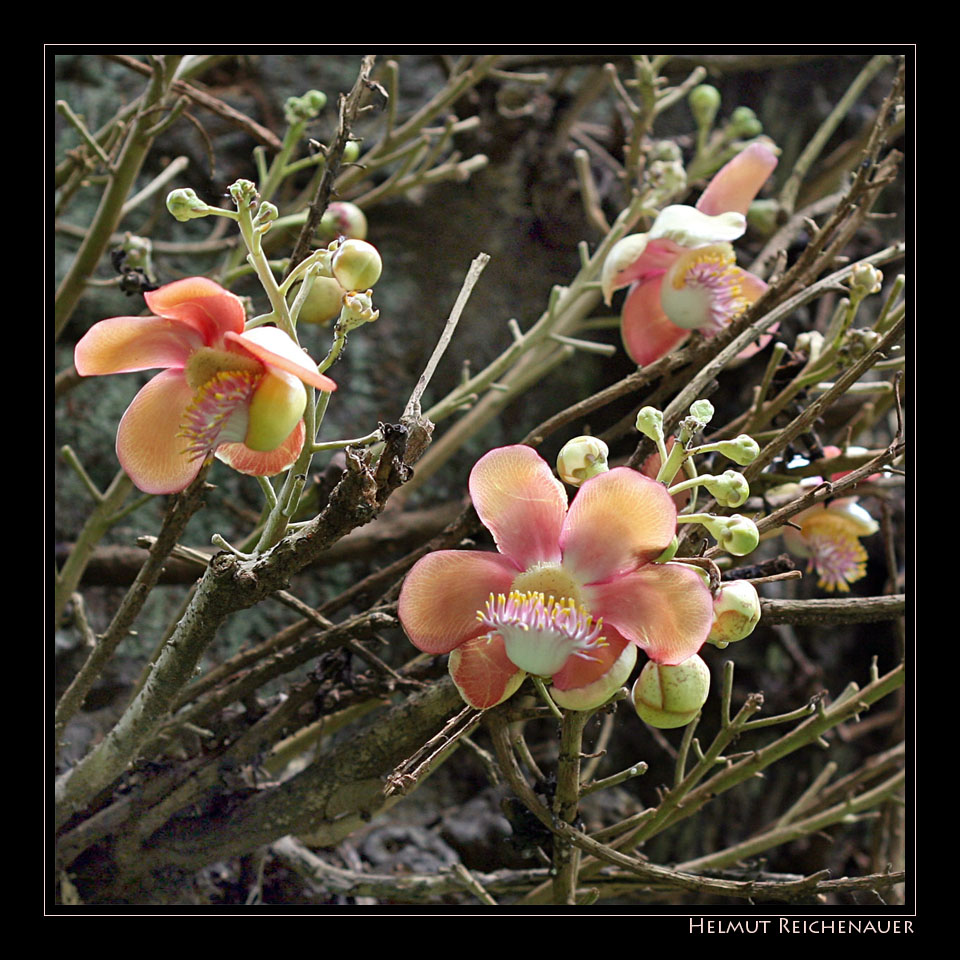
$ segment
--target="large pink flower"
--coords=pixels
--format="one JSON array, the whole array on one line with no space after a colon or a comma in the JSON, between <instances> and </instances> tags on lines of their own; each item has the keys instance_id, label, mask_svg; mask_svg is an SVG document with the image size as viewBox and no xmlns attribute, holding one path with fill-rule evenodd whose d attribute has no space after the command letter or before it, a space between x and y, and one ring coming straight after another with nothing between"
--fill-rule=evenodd
<instances>
[{"instance_id":1,"label":"large pink flower","mask_svg":"<svg viewBox=\"0 0 960 960\"><path fill-rule=\"evenodd\" d=\"M552 679L554 697L561 706L585 710L603 703L627 679L635 663L638 645L655 661L676 665L697 652L711 630L713 609L710 595L696 570L677 564L652 562L668 547L676 531L676 508L663 485L623 466L585 481L568 510L566 491L543 459L530 447L518 445L495 449L478 460L470 475L470 494L480 519L493 535L499 552L440 550L421 559L408 574L399 599L399 615L407 635L420 650L435 654L451 653L450 671L465 701L479 708L494 706L514 693L528 673Z\"/></svg>"},{"instance_id":2,"label":"large pink flower","mask_svg":"<svg viewBox=\"0 0 960 960\"><path fill-rule=\"evenodd\" d=\"M778 163L775 153L766 145L757 141L733 158L715 175L695 207L672 205L660 212L649 233L627 236L615 245L605 261L602 276L603 293L608 304L614 291L632 283L623 308L621 330L625 348L637 364L648 364L675 349L695 328L710 337L738 316L767 289L764 281L737 266L731 242L745 233L747 208Z\"/></svg>"},{"instance_id":3,"label":"large pink flower","mask_svg":"<svg viewBox=\"0 0 960 960\"><path fill-rule=\"evenodd\" d=\"M121 465L141 491L160 494L181 491L195 478L205 457L212 452L243 474L271 475L289 467L297 459L304 442L303 414L307 399L304 383L325 391L335 390L335 382L317 372L316 364L284 333L273 326L244 331L245 315L240 299L208 278L194 277L174 282L144 295L155 316L109 318L95 324L76 345L75 367L84 376L166 368L141 388L119 423L116 448Z\"/></svg>"}]
</instances>

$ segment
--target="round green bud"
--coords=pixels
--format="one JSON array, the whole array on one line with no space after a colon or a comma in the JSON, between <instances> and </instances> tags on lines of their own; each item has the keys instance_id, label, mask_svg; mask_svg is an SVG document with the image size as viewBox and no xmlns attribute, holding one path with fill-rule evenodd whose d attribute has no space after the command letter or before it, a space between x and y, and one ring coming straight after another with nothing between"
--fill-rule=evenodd
<instances>
[{"instance_id":1,"label":"round green bud","mask_svg":"<svg viewBox=\"0 0 960 960\"><path fill-rule=\"evenodd\" d=\"M636 420L636 429L647 437L656 441L663 439L663 416L661 411L651 406L645 406L638 413Z\"/></svg>"},{"instance_id":2,"label":"round green bud","mask_svg":"<svg viewBox=\"0 0 960 960\"><path fill-rule=\"evenodd\" d=\"M306 123L316 118L326 105L327 97L322 91L311 90L300 97L294 96L287 99L284 106L285 121L290 125L298 123Z\"/></svg>"},{"instance_id":3,"label":"round green bud","mask_svg":"<svg viewBox=\"0 0 960 960\"><path fill-rule=\"evenodd\" d=\"M853 270L848 280L852 294L860 298L872 294L879 293L882 288L883 273L870 264L864 263L857 265Z\"/></svg>"},{"instance_id":4,"label":"round green bud","mask_svg":"<svg viewBox=\"0 0 960 960\"><path fill-rule=\"evenodd\" d=\"M309 291L300 311L298 321L310 324L326 324L339 315L345 291L333 277L315 276ZM296 284L288 295L288 302L292 304L301 284Z\"/></svg>"},{"instance_id":5,"label":"round green bud","mask_svg":"<svg viewBox=\"0 0 960 960\"><path fill-rule=\"evenodd\" d=\"M262 233L266 233L269 229L272 222L278 218L279 214L278 208L271 202L265 201L260 203L255 217L253 221L255 227Z\"/></svg>"},{"instance_id":6,"label":"round green bud","mask_svg":"<svg viewBox=\"0 0 960 960\"><path fill-rule=\"evenodd\" d=\"M728 517L715 518L717 522L707 527L720 546L734 556L745 556L755 550L759 543L759 532L754 521L737 513Z\"/></svg>"},{"instance_id":7,"label":"round green bud","mask_svg":"<svg viewBox=\"0 0 960 960\"><path fill-rule=\"evenodd\" d=\"M710 685L710 672L706 664L697 654L676 665L659 664L648 660L633 687L631 697L638 716L649 725L661 729L669 729L687 725L698 715L708 696Z\"/></svg>"},{"instance_id":8,"label":"round green bud","mask_svg":"<svg viewBox=\"0 0 960 960\"><path fill-rule=\"evenodd\" d=\"M169 193L166 200L167 209L178 221L183 222L193 219L207 216L210 210L209 206L201 200L193 189L187 188L181 188Z\"/></svg>"},{"instance_id":9,"label":"round green bud","mask_svg":"<svg viewBox=\"0 0 960 960\"><path fill-rule=\"evenodd\" d=\"M712 419L715 411L714 407L710 401L705 399L701 399L694 402L689 409L690 416L697 420L702 426L706 426Z\"/></svg>"},{"instance_id":10,"label":"round green bud","mask_svg":"<svg viewBox=\"0 0 960 960\"><path fill-rule=\"evenodd\" d=\"M774 233L779 225L780 206L779 201L772 199L759 199L751 202L747 212L747 218L749 227L761 236L768 237Z\"/></svg>"},{"instance_id":11,"label":"round green bud","mask_svg":"<svg viewBox=\"0 0 960 960\"><path fill-rule=\"evenodd\" d=\"M330 266L335 277L346 290L357 291L372 288L381 275L382 261L377 249L371 244L363 240L351 239L341 244L332 256Z\"/></svg>"},{"instance_id":12,"label":"round green bud","mask_svg":"<svg viewBox=\"0 0 960 960\"><path fill-rule=\"evenodd\" d=\"M748 465L756 459L760 451L758 443L749 435L743 434L732 440L718 442L716 448L721 454L741 466Z\"/></svg>"},{"instance_id":13,"label":"round green bud","mask_svg":"<svg viewBox=\"0 0 960 960\"><path fill-rule=\"evenodd\" d=\"M356 162L360 155L361 149L359 141L353 140L349 140L345 145L342 158L342 163L352 163Z\"/></svg>"},{"instance_id":14,"label":"round green bud","mask_svg":"<svg viewBox=\"0 0 960 960\"><path fill-rule=\"evenodd\" d=\"M760 599L753 584L744 580L724 582L714 600L714 616L712 628L707 641L720 649L724 648L730 643L739 641L750 635L759 621L761 614Z\"/></svg>"},{"instance_id":15,"label":"round green bud","mask_svg":"<svg viewBox=\"0 0 960 960\"><path fill-rule=\"evenodd\" d=\"M762 131L763 127L753 110L745 106L739 106L732 112L729 125L731 134L744 138L758 136Z\"/></svg>"},{"instance_id":16,"label":"round green bud","mask_svg":"<svg viewBox=\"0 0 960 960\"><path fill-rule=\"evenodd\" d=\"M718 476L710 478L704 476L704 484L720 506L730 508L735 508L745 503L750 494L749 484L743 475L733 470L729 470Z\"/></svg>"},{"instance_id":17,"label":"round green bud","mask_svg":"<svg viewBox=\"0 0 960 960\"><path fill-rule=\"evenodd\" d=\"M561 479L572 486L578 487L587 480L609 470L608 459L609 449L603 441L591 436L581 436L567 442L559 453L557 463L557 472Z\"/></svg>"},{"instance_id":18,"label":"round green bud","mask_svg":"<svg viewBox=\"0 0 960 960\"><path fill-rule=\"evenodd\" d=\"M688 96L688 102L698 126L706 128L711 127L721 104L721 94L715 87L709 84L701 84L691 90Z\"/></svg>"},{"instance_id":19,"label":"round green bud","mask_svg":"<svg viewBox=\"0 0 960 960\"><path fill-rule=\"evenodd\" d=\"M321 220L320 228L326 237L336 237L341 236L351 239L365 240L367 233L367 220L362 210L354 204L347 202L336 202L330 204L325 211Z\"/></svg>"},{"instance_id":20,"label":"round green bud","mask_svg":"<svg viewBox=\"0 0 960 960\"><path fill-rule=\"evenodd\" d=\"M657 161L676 162L682 161L682 152L677 143L671 140L660 140L654 142L650 150L649 157L651 162Z\"/></svg>"}]
</instances>

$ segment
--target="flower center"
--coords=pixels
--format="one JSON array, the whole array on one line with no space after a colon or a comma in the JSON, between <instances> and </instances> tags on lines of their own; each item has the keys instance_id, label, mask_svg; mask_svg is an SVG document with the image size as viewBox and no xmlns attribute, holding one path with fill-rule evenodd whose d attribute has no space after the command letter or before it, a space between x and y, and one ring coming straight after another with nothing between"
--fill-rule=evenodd
<instances>
[{"instance_id":1,"label":"flower center","mask_svg":"<svg viewBox=\"0 0 960 960\"><path fill-rule=\"evenodd\" d=\"M514 665L527 672L538 676L551 677L562 669L571 655L595 661L594 650L606 644L602 634L602 617L595 622L584 606L566 598L556 599L541 592L512 590L508 596L490 594L483 611L478 611L477 619L494 634L502 635L507 656Z\"/></svg>"},{"instance_id":2,"label":"flower center","mask_svg":"<svg viewBox=\"0 0 960 960\"><path fill-rule=\"evenodd\" d=\"M192 390L198 390L221 373L256 373L264 371L263 364L248 355L210 347L200 347L191 353L184 368L184 377Z\"/></svg>"},{"instance_id":3,"label":"flower center","mask_svg":"<svg viewBox=\"0 0 960 960\"><path fill-rule=\"evenodd\" d=\"M829 591L837 590L841 592L849 592L849 584L862 578L866 574L867 553L857 537L851 533L841 518L824 517L816 524L817 530L806 535L807 544L811 553L810 566L818 575L818 585Z\"/></svg>"},{"instance_id":4,"label":"flower center","mask_svg":"<svg viewBox=\"0 0 960 960\"><path fill-rule=\"evenodd\" d=\"M749 304L743 293L741 278L742 271L735 265L735 255L730 244L721 243L692 249L681 255L671 268L661 287L661 305L671 322L685 329L704 328L715 331L721 329L745 310Z\"/></svg>"},{"instance_id":5,"label":"flower center","mask_svg":"<svg viewBox=\"0 0 960 960\"><path fill-rule=\"evenodd\" d=\"M184 452L191 460L204 457L223 443L244 441L247 431L251 399L263 376L262 372L234 371L223 371L217 373L197 389L192 402L186 409L177 436L185 438L187 445Z\"/></svg>"}]
</instances>

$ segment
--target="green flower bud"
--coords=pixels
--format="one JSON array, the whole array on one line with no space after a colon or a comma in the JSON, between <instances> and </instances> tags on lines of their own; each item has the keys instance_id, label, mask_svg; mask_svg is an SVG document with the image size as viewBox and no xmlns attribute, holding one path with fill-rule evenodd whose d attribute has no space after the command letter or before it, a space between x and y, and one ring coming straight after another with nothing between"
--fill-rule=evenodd
<instances>
[{"instance_id":1,"label":"green flower bud","mask_svg":"<svg viewBox=\"0 0 960 960\"><path fill-rule=\"evenodd\" d=\"M322 217L320 227L325 236L332 237L342 236L351 239L365 240L367 233L367 220L362 210L354 204L346 202L335 202L328 206Z\"/></svg>"},{"instance_id":2,"label":"green flower bud","mask_svg":"<svg viewBox=\"0 0 960 960\"><path fill-rule=\"evenodd\" d=\"M659 664L648 660L635 683L631 695L636 712L643 721L656 728L667 729L685 726L696 717L706 701L710 685L710 672L706 664L697 654L676 665Z\"/></svg>"},{"instance_id":3,"label":"green flower bud","mask_svg":"<svg viewBox=\"0 0 960 960\"><path fill-rule=\"evenodd\" d=\"M690 416L700 423L701 428L709 424L713 417L715 411L711 402L705 399L701 399L694 402L689 409Z\"/></svg>"},{"instance_id":4,"label":"green flower bud","mask_svg":"<svg viewBox=\"0 0 960 960\"><path fill-rule=\"evenodd\" d=\"M332 256L330 265L334 276L346 290L364 290L373 286L380 277L382 269L382 260L376 248L364 240L350 239L341 244Z\"/></svg>"},{"instance_id":5,"label":"green flower bud","mask_svg":"<svg viewBox=\"0 0 960 960\"><path fill-rule=\"evenodd\" d=\"M342 158L342 163L354 163L359 158L361 150L359 141L353 140L349 140L345 145Z\"/></svg>"},{"instance_id":6,"label":"green flower bud","mask_svg":"<svg viewBox=\"0 0 960 960\"><path fill-rule=\"evenodd\" d=\"M747 138L759 135L762 131L763 127L753 110L745 106L739 106L732 112L728 127L729 133L736 137Z\"/></svg>"},{"instance_id":7,"label":"green flower bud","mask_svg":"<svg viewBox=\"0 0 960 960\"><path fill-rule=\"evenodd\" d=\"M743 434L732 440L721 441L716 444L716 449L724 456L741 466L747 465L754 461L759 454L760 450L758 443L749 435Z\"/></svg>"},{"instance_id":8,"label":"green flower bud","mask_svg":"<svg viewBox=\"0 0 960 960\"><path fill-rule=\"evenodd\" d=\"M709 129L713 123L721 103L721 94L715 87L709 84L701 84L691 90L688 96L688 102L698 127Z\"/></svg>"},{"instance_id":9,"label":"green flower bud","mask_svg":"<svg viewBox=\"0 0 960 960\"><path fill-rule=\"evenodd\" d=\"M748 518L738 514L734 514L728 517L714 517L708 521L701 521L722 548L734 556L745 556L755 550L759 543L759 532L754 522Z\"/></svg>"},{"instance_id":10,"label":"green flower bud","mask_svg":"<svg viewBox=\"0 0 960 960\"><path fill-rule=\"evenodd\" d=\"M609 452L607 445L596 437L588 436L581 436L566 443L559 453L557 463L557 473L564 482L577 487L587 480L609 470L607 459Z\"/></svg>"},{"instance_id":11,"label":"green flower bud","mask_svg":"<svg viewBox=\"0 0 960 960\"><path fill-rule=\"evenodd\" d=\"M823 347L824 339L823 334L817 331L808 331L798 335L795 342L795 352L804 356L810 361L815 361L819 357Z\"/></svg>"},{"instance_id":12,"label":"green flower bud","mask_svg":"<svg viewBox=\"0 0 960 960\"><path fill-rule=\"evenodd\" d=\"M309 291L300 311L298 321L310 324L326 324L339 315L343 304L343 298L346 292L333 277L315 276ZM301 284L296 284L288 295L288 301L292 304Z\"/></svg>"},{"instance_id":13,"label":"green flower bud","mask_svg":"<svg viewBox=\"0 0 960 960\"><path fill-rule=\"evenodd\" d=\"M865 263L856 265L847 281L853 295L859 299L871 294L879 293L882 288L883 273L870 264Z\"/></svg>"},{"instance_id":14,"label":"green flower bud","mask_svg":"<svg viewBox=\"0 0 960 960\"><path fill-rule=\"evenodd\" d=\"M644 435L655 441L663 441L663 416L661 411L651 406L645 406L639 411L636 421L636 429Z\"/></svg>"},{"instance_id":15,"label":"green flower bud","mask_svg":"<svg viewBox=\"0 0 960 960\"><path fill-rule=\"evenodd\" d=\"M721 507L735 508L745 503L750 494L749 484L744 476L736 471L728 470L721 475L710 478L704 477L704 485Z\"/></svg>"},{"instance_id":16,"label":"green flower bud","mask_svg":"<svg viewBox=\"0 0 960 960\"><path fill-rule=\"evenodd\" d=\"M714 616L713 625L706 641L721 649L750 635L759 621L761 614L760 600L755 587L749 581L740 580L724 582L714 600Z\"/></svg>"},{"instance_id":17,"label":"green flower bud","mask_svg":"<svg viewBox=\"0 0 960 960\"><path fill-rule=\"evenodd\" d=\"M265 201L260 204L253 222L254 226L262 233L266 233L270 228L272 222L278 218L279 214L278 208L272 203Z\"/></svg>"},{"instance_id":18,"label":"green flower bud","mask_svg":"<svg viewBox=\"0 0 960 960\"><path fill-rule=\"evenodd\" d=\"M284 112L287 124L292 126L297 123L306 123L316 118L326 105L327 97L322 91L310 90L301 97L289 97L285 103Z\"/></svg>"},{"instance_id":19,"label":"green flower bud","mask_svg":"<svg viewBox=\"0 0 960 960\"><path fill-rule=\"evenodd\" d=\"M647 180L650 186L660 194L666 196L673 196L684 191L687 184L687 174L681 161L652 161L647 168Z\"/></svg>"},{"instance_id":20,"label":"green flower bud","mask_svg":"<svg viewBox=\"0 0 960 960\"><path fill-rule=\"evenodd\" d=\"M337 326L343 330L348 331L366 323L373 322L379 317L379 310L374 310L372 306L372 289L364 292L355 291L346 293L343 298L341 313Z\"/></svg>"},{"instance_id":21,"label":"green flower bud","mask_svg":"<svg viewBox=\"0 0 960 960\"><path fill-rule=\"evenodd\" d=\"M248 180L244 179L238 179L235 183L231 184L228 190L230 195L238 209L247 206L251 206L258 197L258 193L255 184Z\"/></svg>"},{"instance_id":22,"label":"green flower bud","mask_svg":"<svg viewBox=\"0 0 960 960\"><path fill-rule=\"evenodd\" d=\"M653 143L649 155L650 162L658 161L675 162L682 161L682 152L677 143L671 140L660 140Z\"/></svg>"},{"instance_id":23,"label":"green flower bud","mask_svg":"<svg viewBox=\"0 0 960 960\"><path fill-rule=\"evenodd\" d=\"M772 236L779 225L780 206L779 201L772 199L761 199L752 201L747 212L747 217L749 228L764 237Z\"/></svg>"},{"instance_id":24,"label":"green flower bud","mask_svg":"<svg viewBox=\"0 0 960 960\"><path fill-rule=\"evenodd\" d=\"M845 365L860 359L873 349L881 339L881 335L875 331L863 328L850 329L845 335L839 350L841 365Z\"/></svg>"},{"instance_id":25,"label":"green flower bud","mask_svg":"<svg viewBox=\"0 0 960 960\"><path fill-rule=\"evenodd\" d=\"M167 209L178 221L183 222L196 218L206 217L210 211L209 206L199 198L194 190L189 188L181 188L169 193L166 200Z\"/></svg>"}]
</instances>

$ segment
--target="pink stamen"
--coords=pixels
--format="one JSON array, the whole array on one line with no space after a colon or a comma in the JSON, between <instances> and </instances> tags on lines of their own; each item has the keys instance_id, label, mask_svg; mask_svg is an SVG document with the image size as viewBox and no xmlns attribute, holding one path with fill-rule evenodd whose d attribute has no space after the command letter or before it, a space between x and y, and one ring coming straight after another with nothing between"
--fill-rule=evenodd
<instances>
[{"instance_id":1,"label":"pink stamen","mask_svg":"<svg viewBox=\"0 0 960 960\"><path fill-rule=\"evenodd\" d=\"M204 457L217 448L223 442L243 440L243 436L223 436L231 417L239 411L245 414L249 407L252 396L262 377L262 373L222 371L218 373L198 389L191 404L187 408L177 436L184 438L188 441L184 453L192 459ZM243 434L247 431L244 425Z\"/></svg>"}]
</instances>

